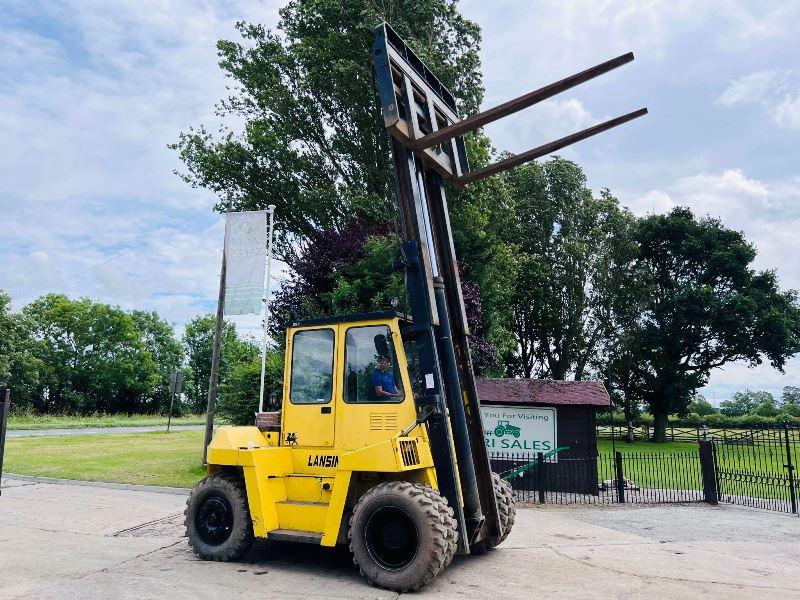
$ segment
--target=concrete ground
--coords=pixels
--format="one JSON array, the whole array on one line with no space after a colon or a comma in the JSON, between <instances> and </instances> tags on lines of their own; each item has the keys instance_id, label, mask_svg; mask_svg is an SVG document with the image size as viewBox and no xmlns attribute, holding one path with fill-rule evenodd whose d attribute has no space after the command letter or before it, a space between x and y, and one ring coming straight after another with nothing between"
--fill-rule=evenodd
<instances>
[{"instance_id":1,"label":"concrete ground","mask_svg":"<svg viewBox=\"0 0 800 600\"><path fill-rule=\"evenodd\" d=\"M787 515L732 506L711 507L699 504L682 506L555 507L519 509L515 528L505 544L485 557L461 557L418 596L428 598L648 598L800 598L800 519ZM190 599L247 597L280 598L397 598L397 594L369 587L353 568L348 551L282 543L258 543L242 563L208 563L194 557L187 546L181 523L186 495L4 479L0 507L0 596L5 599L182 598Z\"/></svg>"}]
</instances>

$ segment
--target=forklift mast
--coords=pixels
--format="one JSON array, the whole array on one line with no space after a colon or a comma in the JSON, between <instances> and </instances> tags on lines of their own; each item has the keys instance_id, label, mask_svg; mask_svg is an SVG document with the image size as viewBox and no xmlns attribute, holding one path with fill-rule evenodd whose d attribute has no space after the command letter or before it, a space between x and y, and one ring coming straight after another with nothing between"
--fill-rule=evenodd
<instances>
[{"instance_id":1,"label":"forklift mast","mask_svg":"<svg viewBox=\"0 0 800 600\"><path fill-rule=\"evenodd\" d=\"M471 545L500 536L500 525L469 346L469 333L448 213L444 181L458 188L550 153L647 113L644 108L586 129L470 173L463 134L543 100L633 60L631 52L462 120L453 96L387 23L377 26L372 58L385 126L390 135L401 235L400 261L405 272L412 322L402 336L414 345L422 389L416 400L418 410L430 415L427 421L432 453L440 491L454 509L459 531L459 553L468 553Z\"/></svg>"}]
</instances>

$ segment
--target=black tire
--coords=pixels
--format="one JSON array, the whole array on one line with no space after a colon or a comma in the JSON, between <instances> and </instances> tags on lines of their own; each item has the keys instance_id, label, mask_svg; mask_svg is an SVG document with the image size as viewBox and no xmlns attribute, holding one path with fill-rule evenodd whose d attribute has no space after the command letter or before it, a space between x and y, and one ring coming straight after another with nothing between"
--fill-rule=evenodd
<instances>
[{"instance_id":1,"label":"black tire","mask_svg":"<svg viewBox=\"0 0 800 600\"><path fill-rule=\"evenodd\" d=\"M471 554L477 555L481 555L485 554L501 543L506 539L514 525L516 513L516 506L512 489L509 483L501 478L497 473L492 473L492 479L499 516L501 532L499 536L492 539L483 540L472 545L470 549Z\"/></svg>"},{"instance_id":2,"label":"black tire","mask_svg":"<svg viewBox=\"0 0 800 600\"><path fill-rule=\"evenodd\" d=\"M193 552L203 559L218 561L230 561L240 559L251 547L254 540L253 528L244 486L238 475L217 473L201 480L192 491L187 501L185 512L186 534Z\"/></svg>"},{"instance_id":3,"label":"black tire","mask_svg":"<svg viewBox=\"0 0 800 600\"><path fill-rule=\"evenodd\" d=\"M419 590L435 578L452 560L457 544L457 531L452 509L438 492L429 487L408 482L397 481L379 484L363 495L354 508L349 525L348 539L354 562L368 581L379 587L402 592Z\"/></svg>"},{"instance_id":4,"label":"black tire","mask_svg":"<svg viewBox=\"0 0 800 600\"><path fill-rule=\"evenodd\" d=\"M492 477L495 491L502 530L501 535L494 545L498 545L504 541L511 531L515 522L516 510L516 505L513 490L508 481L504 480L496 473L492 473Z\"/></svg>"}]
</instances>

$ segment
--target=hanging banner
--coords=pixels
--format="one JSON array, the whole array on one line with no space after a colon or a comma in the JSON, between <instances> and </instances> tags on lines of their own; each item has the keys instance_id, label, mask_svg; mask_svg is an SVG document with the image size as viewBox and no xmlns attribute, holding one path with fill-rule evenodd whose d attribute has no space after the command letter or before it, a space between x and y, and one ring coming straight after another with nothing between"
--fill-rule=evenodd
<instances>
[{"instance_id":1,"label":"hanging banner","mask_svg":"<svg viewBox=\"0 0 800 600\"><path fill-rule=\"evenodd\" d=\"M224 315L260 314L264 289L264 276L266 245L266 211L227 212L226 220L224 248L226 265Z\"/></svg>"}]
</instances>

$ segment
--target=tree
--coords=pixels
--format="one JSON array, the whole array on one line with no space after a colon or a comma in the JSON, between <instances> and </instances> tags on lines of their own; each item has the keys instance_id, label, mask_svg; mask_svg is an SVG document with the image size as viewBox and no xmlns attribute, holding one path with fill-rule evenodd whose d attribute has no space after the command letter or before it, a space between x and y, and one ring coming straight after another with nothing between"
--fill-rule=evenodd
<instances>
[{"instance_id":1,"label":"tree","mask_svg":"<svg viewBox=\"0 0 800 600\"><path fill-rule=\"evenodd\" d=\"M33 407L38 392L40 372L43 366L36 344L30 333L30 323L23 315L10 313L10 297L0 290L0 388L8 387L12 390L12 406L17 410L25 410Z\"/></svg>"},{"instance_id":2,"label":"tree","mask_svg":"<svg viewBox=\"0 0 800 600\"><path fill-rule=\"evenodd\" d=\"M731 398L720 403L720 410L724 415L734 417L749 414L755 414L760 405L775 405L776 403L772 394L765 391L754 391L747 389L744 391L738 391L733 394Z\"/></svg>"},{"instance_id":3,"label":"tree","mask_svg":"<svg viewBox=\"0 0 800 600\"><path fill-rule=\"evenodd\" d=\"M514 334L518 351L508 361L513 374L525 377L536 375L558 379L584 379L592 360L611 334L613 309L629 285L619 277L634 251L629 234L634 220L606 190L596 199L586 185L586 179L579 165L555 156L542 164L531 163L515 170L508 177L514 215L512 224L506 228L508 242L513 244L516 257L515 292L512 301Z\"/></svg>"},{"instance_id":4,"label":"tree","mask_svg":"<svg viewBox=\"0 0 800 600\"><path fill-rule=\"evenodd\" d=\"M642 370L642 392L654 418L654 441L665 441L667 414L684 412L693 392L706 383L712 370L733 361L742 361L754 366L765 361L781 371L787 358L800 351L800 309L795 291L780 291L774 272L756 272L750 266L757 253L741 233L726 228L715 218L696 219L689 209L677 208L665 215L651 215L641 220L634 231L638 249L634 265L639 281L638 290L642 305L641 313L627 337L627 351L631 353Z\"/></svg>"},{"instance_id":5,"label":"tree","mask_svg":"<svg viewBox=\"0 0 800 600\"><path fill-rule=\"evenodd\" d=\"M169 386L171 373L182 366L184 357L184 351L180 341L175 338L173 325L160 318L156 312L135 310L130 313L134 323L141 336L142 343L155 362L158 374L158 379L151 393L158 411L167 411L170 405Z\"/></svg>"},{"instance_id":6,"label":"tree","mask_svg":"<svg viewBox=\"0 0 800 600\"><path fill-rule=\"evenodd\" d=\"M261 363L260 356L255 356L250 360L233 364L225 381L221 386L217 409L219 415L235 425L252 425L254 420L254 414L258 408L260 385ZM283 352L280 347L268 351L265 366L265 395L264 406L265 410L274 410L280 407L269 406L270 394L276 393L276 401L280 400L283 376Z\"/></svg>"},{"instance_id":7,"label":"tree","mask_svg":"<svg viewBox=\"0 0 800 600\"><path fill-rule=\"evenodd\" d=\"M687 410L688 413L694 413L703 416L719 412L717 408L712 405L702 394L695 394L688 405Z\"/></svg>"},{"instance_id":8,"label":"tree","mask_svg":"<svg viewBox=\"0 0 800 600\"><path fill-rule=\"evenodd\" d=\"M216 320L214 315L208 314L195 317L186 324L183 339L183 343L189 375L184 384L190 409L195 412L206 412L207 400ZM238 335L232 322L224 321L222 329L219 380L220 387L225 382L233 365L250 362L259 352L258 346L250 340L242 340Z\"/></svg>"},{"instance_id":9,"label":"tree","mask_svg":"<svg viewBox=\"0 0 800 600\"><path fill-rule=\"evenodd\" d=\"M147 349L132 317L119 308L86 299L72 300L63 295L49 294L38 299L25 307L21 313L29 320L32 338L37 341L37 347L42 365L40 372L40 391L34 403L39 412L75 412L80 413L103 412L150 412L157 409L152 398L152 391L158 380L157 366Z\"/></svg>"},{"instance_id":10,"label":"tree","mask_svg":"<svg viewBox=\"0 0 800 600\"><path fill-rule=\"evenodd\" d=\"M382 122L370 64L375 25L385 18L406 39L452 92L464 113L476 112L482 98L479 50L480 28L460 15L453 0L390 0L378 4L356 0L294 0L281 9L276 32L259 25L238 23L243 42L219 41L220 65L232 82L231 95L218 104L218 114L245 122L242 134L225 131L216 138L202 127L181 135L174 147L188 170L182 177L193 186L201 186L231 197L236 210L263 209L275 203L277 230L282 233L278 244L285 250L292 238L304 238L320 230L344 228L356 218L372 223L385 221L392 212L394 191L390 168L387 136Z\"/></svg>"},{"instance_id":11,"label":"tree","mask_svg":"<svg viewBox=\"0 0 800 600\"><path fill-rule=\"evenodd\" d=\"M782 390L781 399L781 407L791 406L800 406L800 387L792 386L784 386Z\"/></svg>"}]
</instances>

